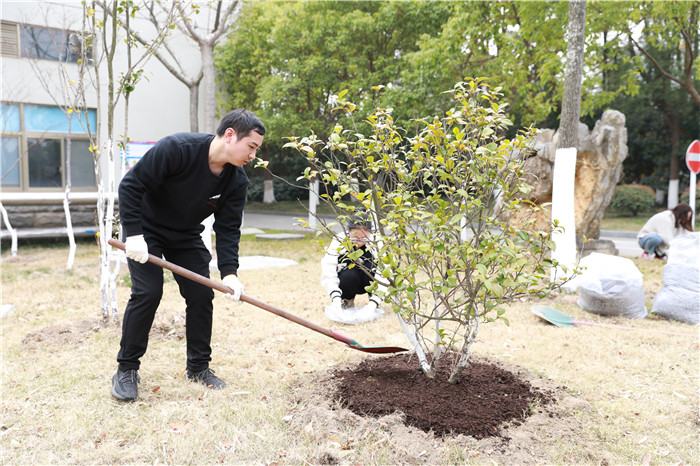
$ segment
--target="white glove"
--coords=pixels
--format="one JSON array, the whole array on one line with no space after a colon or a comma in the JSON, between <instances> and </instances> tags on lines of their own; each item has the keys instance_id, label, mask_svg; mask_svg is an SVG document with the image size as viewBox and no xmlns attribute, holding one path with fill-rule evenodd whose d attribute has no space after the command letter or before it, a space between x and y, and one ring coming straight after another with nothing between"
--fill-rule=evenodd
<instances>
[{"instance_id":1,"label":"white glove","mask_svg":"<svg viewBox=\"0 0 700 466\"><path fill-rule=\"evenodd\" d=\"M383 312L376 302L372 301L368 301L370 302L361 308L362 312L366 313L370 313Z\"/></svg>"},{"instance_id":2,"label":"white glove","mask_svg":"<svg viewBox=\"0 0 700 466\"><path fill-rule=\"evenodd\" d=\"M148 258L148 247L143 235L134 235L126 238L125 247L125 252L127 257L133 260L142 264L147 262Z\"/></svg>"},{"instance_id":3,"label":"white glove","mask_svg":"<svg viewBox=\"0 0 700 466\"><path fill-rule=\"evenodd\" d=\"M225 296L235 301L239 301L241 295L244 291L243 285L235 274L231 274L223 277L223 284L233 290L233 293L226 294Z\"/></svg>"},{"instance_id":4,"label":"white glove","mask_svg":"<svg viewBox=\"0 0 700 466\"><path fill-rule=\"evenodd\" d=\"M332 303L333 307L339 310L342 309L342 300L340 296L336 296L332 298Z\"/></svg>"}]
</instances>

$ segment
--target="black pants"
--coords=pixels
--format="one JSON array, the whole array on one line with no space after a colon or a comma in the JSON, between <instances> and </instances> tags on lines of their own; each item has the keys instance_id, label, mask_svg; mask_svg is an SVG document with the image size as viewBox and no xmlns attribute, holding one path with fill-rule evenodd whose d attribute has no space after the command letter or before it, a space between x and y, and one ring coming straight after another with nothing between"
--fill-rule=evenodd
<instances>
[{"instance_id":1,"label":"black pants","mask_svg":"<svg viewBox=\"0 0 700 466\"><path fill-rule=\"evenodd\" d=\"M346 268L338 273L339 281L339 285L341 292L341 298L349 300L354 299L356 295L366 294L368 292L364 289L371 284L373 280L367 272L360 267L357 266L352 268Z\"/></svg>"},{"instance_id":2,"label":"black pants","mask_svg":"<svg viewBox=\"0 0 700 466\"><path fill-rule=\"evenodd\" d=\"M131 296L123 316L120 350L117 357L120 370L139 369L140 359L146 352L150 330L163 293L163 269L148 262L143 264L127 259L132 281ZM211 359L211 345L213 303L214 293L212 289L173 273L181 294L185 298L186 308L187 368L192 371L200 371L207 368ZM144 234L149 250L148 252L209 278L209 266L212 256L198 235L189 241L174 244L170 241L166 246L160 237Z\"/></svg>"}]
</instances>

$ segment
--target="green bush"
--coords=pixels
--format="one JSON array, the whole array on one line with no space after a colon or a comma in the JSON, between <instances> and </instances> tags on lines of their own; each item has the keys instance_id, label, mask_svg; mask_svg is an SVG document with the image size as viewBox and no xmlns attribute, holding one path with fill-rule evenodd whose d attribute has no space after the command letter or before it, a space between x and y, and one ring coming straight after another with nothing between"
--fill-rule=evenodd
<instances>
[{"instance_id":1,"label":"green bush","mask_svg":"<svg viewBox=\"0 0 700 466\"><path fill-rule=\"evenodd\" d=\"M637 216L640 211L649 209L654 207L655 193L651 187L637 184L626 184L617 186L613 197L609 206L619 211L629 212L633 216Z\"/></svg>"},{"instance_id":2,"label":"green bush","mask_svg":"<svg viewBox=\"0 0 700 466\"><path fill-rule=\"evenodd\" d=\"M526 131L509 140L503 136L512 124L506 115L500 88L491 88L484 78L478 78L459 83L452 89L454 107L440 116L431 116L410 122L410 127L397 126L390 108L377 107L371 115L353 118L349 127L337 123L326 141L314 135L293 138L286 146L296 149L306 160L305 179L320 179L322 199L337 215L341 225L354 216L359 204L369 213L376 228L367 245L377 253L377 279L368 290L390 304L414 349L421 368L428 377L436 377L439 359L454 350L461 355L452 365L448 381L454 384L467 363L481 324L497 320L508 321L504 314L513 301L532 296L544 297L559 285L549 279L558 262L550 257L554 244L548 231L534 231L534 219L513 226L502 220L529 207L522 198L532 187L523 183L521 152L531 146L532 132ZM341 91L337 98L337 109L351 115L357 107L343 97L347 91ZM363 252L354 248L346 226L343 246L354 260ZM353 121L366 121L370 126L370 134L362 134ZM331 237L336 234L331 223L319 227Z\"/></svg>"}]
</instances>

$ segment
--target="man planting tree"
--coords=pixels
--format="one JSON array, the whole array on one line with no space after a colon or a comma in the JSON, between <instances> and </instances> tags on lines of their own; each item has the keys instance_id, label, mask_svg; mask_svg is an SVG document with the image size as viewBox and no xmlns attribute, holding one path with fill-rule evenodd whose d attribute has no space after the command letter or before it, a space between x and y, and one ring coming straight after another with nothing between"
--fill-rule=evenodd
<instances>
[{"instance_id":1,"label":"man planting tree","mask_svg":"<svg viewBox=\"0 0 700 466\"><path fill-rule=\"evenodd\" d=\"M119 186L119 207L132 283L131 296L124 312L117 373L113 376L111 394L121 401L135 401L138 396L140 358L146 353L149 332L163 292L163 273L160 267L147 262L149 252L209 278L211 255L201 237L203 220L214 213L218 266L224 284L235 292L227 296L238 302L244 287L237 277L240 230L247 192L248 179L242 167L254 158L263 141L265 127L261 120L248 110L236 109L223 117L215 135L194 133L179 133L163 138L148 151L138 163L127 172ZM186 307L187 378L215 389L222 389L227 385L210 369L213 302L214 293L211 288L174 274Z\"/></svg>"}]
</instances>

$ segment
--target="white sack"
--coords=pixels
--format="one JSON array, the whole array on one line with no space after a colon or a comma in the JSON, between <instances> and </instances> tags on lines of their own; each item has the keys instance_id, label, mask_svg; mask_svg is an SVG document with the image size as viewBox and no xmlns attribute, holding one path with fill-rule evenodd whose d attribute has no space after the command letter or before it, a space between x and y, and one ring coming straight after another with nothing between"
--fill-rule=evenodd
<instances>
[{"instance_id":1,"label":"white sack","mask_svg":"<svg viewBox=\"0 0 700 466\"><path fill-rule=\"evenodd\" d=\"M667 263L664 267L662 279L664 284L655 297L652 307L653 313L666 318L694 325L700 323L700 232L694 232L675 237L671 242L669 250Z\"/></svg>"},{"instance_id":2,"label":"white sack","mask_svg":"<svg viewBox=\"0 0 700 466\"><path fill-rule=\"evenodd\" d=\"M577 303L581 308L598 314L612 316L621 316L631 318L644 318L648 314L644 302L643 276L632 260L617 256L599 253L593 253L581 259L580 266L586 267L582 274L568 286L578 290L579 296Z\"/></svg>"}]
</instances>

